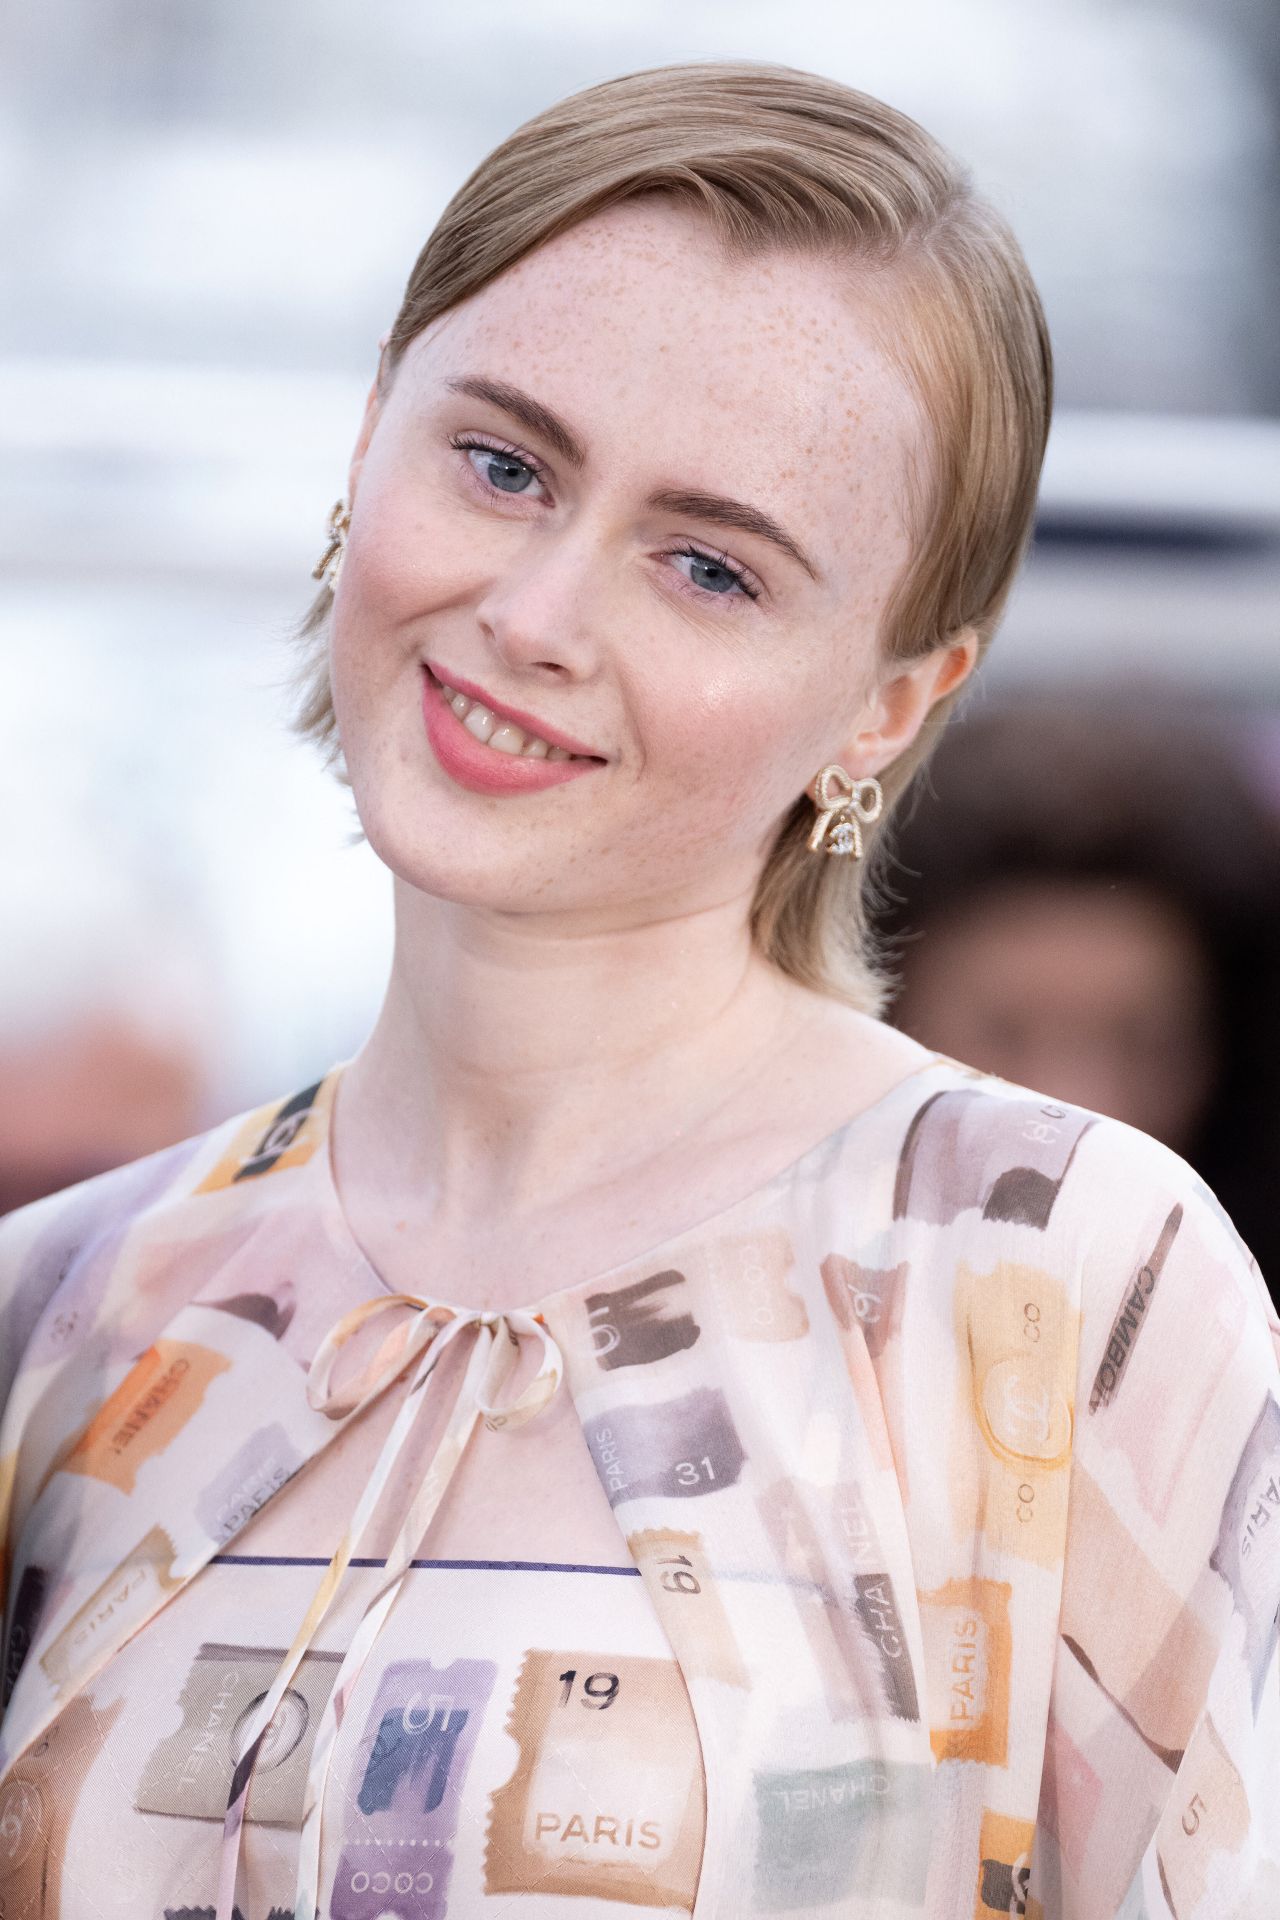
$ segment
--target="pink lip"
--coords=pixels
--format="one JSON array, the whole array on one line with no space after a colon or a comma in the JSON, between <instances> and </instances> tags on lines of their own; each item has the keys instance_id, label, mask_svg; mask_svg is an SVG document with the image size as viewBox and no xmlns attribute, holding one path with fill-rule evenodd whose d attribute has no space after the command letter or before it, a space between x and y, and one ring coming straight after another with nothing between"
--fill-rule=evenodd
<instances>
[{"instance_id":1,"label":"pink lip","mask_svg":"<svg viewBox=\"0 0 1280 1920\"><path fill-rule=\"evenodd\" d=\"M501 719L513 721L528 733L547 741L549 746L562 748L566 752L587 757L604 758L590 746L549 727L538 717L498 702L483 689L449 672L442 672L436 663L427 660L426 665L437 681L480 702Z\"/></svg>"},{"instance_id":2,"label":"pink lip","mask_svg":"<svg viewBox=\"0 0 1280 1920\"><path fill-rule=\"evenodd\" d=\"M472 791L497 795L544 790L595 770L604 762L595 758L559 762L506 754L492 749L468 731L445 700L440 685L430 669L423 668L423 716L428 739L440 765L456 782ZM489 705L482 694L472 692L465 682L457 684L451 679L449 685ZM589 751L568 744L554 734L540 734L552 744L565 744L565 751ZM523 726L522 718L509 708L510 717ZM534 722L528 722L528 731L538 731Z\"/></svg>"}]
</instances>

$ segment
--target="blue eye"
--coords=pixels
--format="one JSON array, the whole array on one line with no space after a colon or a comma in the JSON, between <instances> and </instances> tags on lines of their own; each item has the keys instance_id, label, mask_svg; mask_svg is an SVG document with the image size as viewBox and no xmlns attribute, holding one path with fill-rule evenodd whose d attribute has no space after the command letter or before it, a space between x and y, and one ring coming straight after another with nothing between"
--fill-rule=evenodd
<instances>
[{"instance_id":1,"label":"blue eye","mask_svg":"<svg viewBox=\"0 0 1280 1920\"><path fill-rule=\"evenodd\" d=\"M737 594L753 599L758 596L742 572L724 560L718 560L690 546L678 550L676 557L688 560L691 566L686 577L701 591L721 598Z\"/></svg>"},{"instance_id":2,"label":"blue eye","mask_svg":"<svg viewBox=\"0 0 1280 1920\"><path fill-rule=\"evenodd\" d=\"M695 555L691 556L692 562L690 577L696 584L713 593L720 594L731 591L740 583L738 577L723 566Z\"/></svg>"},{"instance_id":3,"label":"blue eye","mask_svg":"<svg viewBox=\"0 0 1280 1920\"><path fill-rule=\"evenodd\" d=\"M472 451L483 456L483 461L473 459L472 465L498 490L515 494L525 491L531 481L537 477L533 470L518 456L481 447Z\"/></svg>"},{"instance_id":4,"label":"blue eye","mask_svg":"<svg viewBox=\"0 0 1280 1920\"><path fill-rule=\"evenodd\" d=\"M527 491L530 483L540 477L539 470L531 461L511 447L496 445L467 437L458 436L450 438L450 444L457 450L465 452L476 475L494 489L512 495L520 495Z\"/></svg>"}]
</instances>

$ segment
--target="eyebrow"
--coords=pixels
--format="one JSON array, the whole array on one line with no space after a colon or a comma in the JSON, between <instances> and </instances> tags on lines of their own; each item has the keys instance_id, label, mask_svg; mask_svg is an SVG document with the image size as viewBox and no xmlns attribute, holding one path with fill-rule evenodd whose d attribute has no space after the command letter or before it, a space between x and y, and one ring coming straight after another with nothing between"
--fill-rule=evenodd
<instances>
[{"instance_id":1,"label":"eyebrow","mask_svg":"<svg viewBox=\"0 0 1280 1920\"><path fill-rule=\"evenodd\" d=\"M548 444L574 468L579 469L585 464L586 454L584 446L559 417L531 396L510 384L480 376L463 376L451 379L446 383L451 391L495 406L511 415Z\"/></svg>"},{"instance_id":2,"label":"eyebrow","mask_svg":"<svg viewBox=\"0 0 1280 1920\"><path fill-rule=\"evenodd\" d=\"M820 572L797 540L761 509L728 497L695 490L663 489L649 496L648 507L696 518L765 539L796 561L816 582L821 580ZM450 391L487 403L507 412L553 449L575 469L583 468L587 453L581 441L558 415L522 390L510 384L482 376L460 376L446 381Z\"/></svg>"},{"instance_id":3,"label":"eyebrow","mask_svg":"<svg viewBox=\"0 0 1280 1920\"><path fill-rule=\"evenodd\" d=\"M724 496L688 490L663 490L651 496L648 505L657 509L710 522L765 539L790 556L817 582L821 577L818 570L798 542L767 514L751 505Z\"/></svg>"}]
</instances>

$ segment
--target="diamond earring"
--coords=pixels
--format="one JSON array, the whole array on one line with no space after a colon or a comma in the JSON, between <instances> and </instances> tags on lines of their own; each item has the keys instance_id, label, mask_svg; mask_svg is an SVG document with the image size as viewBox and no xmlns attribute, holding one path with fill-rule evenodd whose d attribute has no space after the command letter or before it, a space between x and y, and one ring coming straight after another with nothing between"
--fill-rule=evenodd
<instances>
[{"instance_id":1,"label":"diamond earring","mask_svg":"<svg viewBox=\"0 0 1280 1920\"><path fill-rule=\"evenodd\" d=\"M312 577L317 580L326 579L331 591L336 590L346 549L346 538L351 516L345 498L340 498L331 509L328 524L328 543L320 560L312 570Z\"/></svg>"},{"instance_id":2,"label":"diamond earring","mask_svg":"<svg viewBox=\"0 0 1280 1920\"><path fill-rule=\"evenodd\" d=\"M880 816L883 806L883 789L874 775L854 781L837 763L823 768L814 783L814 797L819 814L807 841L809 850L862 858L864 845L861 826L871 824Z\"/></svg>"}]
</instances>

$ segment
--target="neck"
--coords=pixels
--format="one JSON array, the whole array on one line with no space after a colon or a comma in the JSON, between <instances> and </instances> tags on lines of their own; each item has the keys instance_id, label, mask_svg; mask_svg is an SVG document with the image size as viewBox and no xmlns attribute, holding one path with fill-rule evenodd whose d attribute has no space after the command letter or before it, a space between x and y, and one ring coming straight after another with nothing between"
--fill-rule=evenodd
<instances>
[{"instance_id":1,"label":"neck","mask_svg":"<svg viewBox=\"0 0 1280 1920\"><path fill-rule=\"evenodd\" d=\"M344 1072L337 1132L347 1178L381 1206L449 1227L487 1209L509 1219L543 1210L671 1147L728 1105L770 1057L809 996L754 952L743 900L616 930L584 933L550 929L534 916L495 915L430 897L397 882L395 950L387 995L372 1035Z\"/></svg>"}]
</instances>

